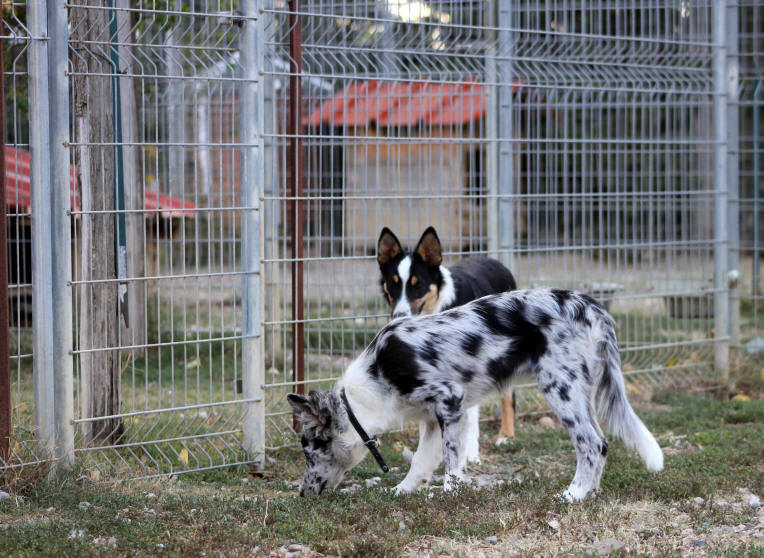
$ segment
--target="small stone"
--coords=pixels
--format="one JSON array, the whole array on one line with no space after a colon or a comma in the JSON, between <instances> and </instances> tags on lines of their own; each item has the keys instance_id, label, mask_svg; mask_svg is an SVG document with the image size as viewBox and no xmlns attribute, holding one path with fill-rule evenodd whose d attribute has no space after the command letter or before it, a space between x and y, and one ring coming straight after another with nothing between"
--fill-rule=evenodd
<instances>
[{"instance_id":1,"label":"small stone","mask_svg":"<svg viewBox=\"0 0 764 558\"><path fill-rule=\"evenodd\" d=\"M551 520L546 523L550 526L548 527L552 528L555 531L559 531L560 527L560 524L558 520L554 519Z\"/></svg>"},{"instance_id":2,"label":"small stone","mask_svg":"<svg viewBox=\"0 0 764 558\"><path fill-rule=\"evenodd\" d=\"M69 540L73 540L83 538L85 535L85 531L82 529L72 529L69 534L68 537Z\"/></svg>"},{"instance_id":3,"label":"small stone","mask_svg":"<svg viewBox=\"0 0 764 558\"><path fill-rule=\"evenodd\" d=\"M148 498L146 499L151 499L156 498L156 494L152 493L154 492L149 492L146 497Z\"/></svg>"},{"instance_id":4,"label":"small stone","mask_svg":"<svg viewBox=\"0 0 764 558\"><path fill-rule=\"evenodd\" d=\"M165 548L165 545L162 543L158 543L156 546L157 549L161 550Z\"/></svg>"},{"instance_id":5,"label":"small stone","mask_svg":"<svg viewBox=\"0 0 764 558\"><path fill-rule=\"evenodd\" d=\"M694 503L699 506L704 504L704 499L701 497L695 497L693 500Z\"/></svg>"},{"instance_id":6,"label":"small stone","mask_svg":"<svg viewBox=\"0 0 764 558\"><path fill-rule=\"evenodd\" d=\"M291 544L287 547L287 551L290 552L301 552L303 549L302 545L298 544L294 543L296 544Z\"/></svg>"},{"instance_id":7,"label":"small stone","mask_svg":"<svg viewBox=\"0 0 764 558\"><path fill-rule=\"evenodd\" d=\"M11 499L11 495L8 493L4 491L0 491L0 501L5 500Z\"/></svg>"},{"instance_id":8,"label":"small stone","mask_svg":"<svg viewBox=\"0 0 764 558\"><path fill-rule=\"evenodd\" d=\"M46 509L46 513L54 513L56 509L55 507L50 507Z\"/></svg>"},{"instance_id":9,"label":"small stone","mask_svg":"<svg viewBox=\"0 0 764 558\"><path fill-rule=\"evenodd\" d=\"M364 482L366 487L369 488L375 486L381 482L381 478L379 477L373 477L368 479L367 480L366 478Z\"/></svg>"},{"instance_id":10,"label":"small stone","mask_svg":"<svg viewBox=\"0 0 764 558\"><path fill-rule=\"evenodd\" d=\"M553 428L555 427L555 423L553 419L551 417L547 416L543 416L538 420L538 424L543 427L546 428Z\"/></svg>"},{"instance_id":11,"label":"small stone","mask_svg":"<svg viewBox=\"0 0 764 558\"><path fill-rule=\"evenodd\" d=\"M494 535L495 536L490 536L485 539L485 541L493 545L499 544L498 543L498 537Z\"/></svg>"},{"instance_id":12,"label":"small stone","mask_svg":"<svg viewBox=\"0 0 764 558\"><path fill-rule=\"evenodd\" d=\"M246 477L245 477L241 479L241 483L245 485L247 485L251 483L251 479Z\"/></svg>"},{"instance_id":13,"label":"small stone","mask_svg":"<svg viewBox=\"0 0 764 558\"><path fill-rule=\"evenodd\" d=\"M757 508L761 506L761 502L759 497L758 496L754 494L750 494L747 498L747 504L753 508Z\"/></svg>"},{"instance_id":14,"label":"small stone","mask_svg":"<svg viewBox=\"0 0 764 558\"><path fill-rule=\"evenodd\" d=\"M78 508L81 510L86 510L92 506L93 505L86 501L83 501L78 504Z\"/></svg>"},{"instance_id":15,"label":"small stone","mask_svg":"<svg viewBox=\"0 0 764 558\"><path fill-rule=\"evenodd\" d=\"M405 447L403 450L402 455L405 461L409 463L411 463L413 459L413 453L409 448Z\"/></svg>"},{"instance_id":16,"label":"small stone","mask_svg":"<svg viewBox=\"0 0 764 558\"><path fill-rule=\"evenodd\" d=\"M399 531L405 531L406 529L406 525L404 521L399 521L398 528Z\"/></svg>"},{"instance_id":17,"label":"small stone","mask_svg":"<svg viewBox=\"0 0 764 558\"><path fill-rule=\"evenodd\" d=\"M694 540L692 543L694 547L701 547L705 546L705 541L703 540Z\"/></svg>"},{"instance_id":18,"label":"small stone","mask_svg":"<svg viewBox=\"0 0 764 558\"><path fill-rule=\"evenodd\" d=\"M623 552L625 548L625 544L617 539L610 538L598 542L592 545L592 548L598 555L603 556Z\"/></svg>"},{"instance_id":19,"label":"small stone","mask_svg":"<svg viewBox=\"0 0 764 558\"><path fill-rule=\"evenodd\" d=\"M690 520L690 516L686 513L683 513L678 515L673 519L677 522L680 523L685 523L689 521Z\"/></svg>"}]
</instances>

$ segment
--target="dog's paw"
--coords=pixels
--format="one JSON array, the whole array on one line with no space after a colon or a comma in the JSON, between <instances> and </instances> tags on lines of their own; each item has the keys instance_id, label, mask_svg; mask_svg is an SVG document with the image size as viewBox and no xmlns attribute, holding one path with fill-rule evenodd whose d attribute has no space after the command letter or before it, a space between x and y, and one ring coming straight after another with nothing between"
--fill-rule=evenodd
<instances>
[{"instance_id":1,"label":"dog's paw","mask_svg":"<svg viewBox=\"0 0 764 558\"><path fill-rule=\"evenodd\" d=\"M395 497L396 496L400 496L412 493L416 490L415 489L406 484L400 483L391 489Z\"/></svg>"},{"instance_id":2,"label":"dog's paw","mask_svg":"<svg viewBox=\"0 0 764 558\"><path fill-rule=\"evenodd\" d=\"M500 447L506 445L510 444L514 441L514 437L510 437L501 435L503 436L498 436L494 442L495 445Z\"/></svg>"},{"instance_id":3,"label":"dog's paw","mask_svg":"<svg viewBox=\"0 0 764 558\"><path fill-rule=\"evenodd\" d=\"M478 453L474 455L468 455L466 459L468 464L471 465L481 465L482 463L481 459Z\"/></svg>"},{"instance_id":4,"label":"dog's paw","mask_svg":"<svg viewBox=\"0 0 764 558\"><path fill-rule=\"evenodd\" d=\"M588 493L583 491L576 487L571 486L560 494L557 496L560 500L565 502L572 503L583 501L586 497Z\"/></svg>"},{"instance_id":5,"label":"dog's paw","mask_svg":"<svg viewBox=\"0 0 764 558\"><path fill-rule=\"evenodd\" d=\"M444 492L450 492L454 493L458 491L460 487L466 485L466 478L462 475L448 475L448 474L444 476L443 484L443 488Z\"/></svg>"}]
</instances>

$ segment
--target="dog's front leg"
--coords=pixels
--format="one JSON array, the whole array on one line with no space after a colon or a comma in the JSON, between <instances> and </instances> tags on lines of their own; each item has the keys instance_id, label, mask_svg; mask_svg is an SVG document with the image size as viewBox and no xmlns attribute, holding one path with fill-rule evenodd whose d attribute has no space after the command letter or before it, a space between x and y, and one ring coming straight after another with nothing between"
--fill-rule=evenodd
<instances>
[{"instance_id":1,"label":"dog's front leg","mask_svg":"<svg viewBox=\"0 0 764 558\"><path fill-rule=\"evenodd\" d=\"M433 473L440 463L441 457L441 431L436 421L422 421L419 428L420 434L419 444L413 457L409 471L405 478L395 488L395 494L401 494L409 493L419 490L429 483Z\"/></svg>"},{"instance_id":2,"label":"dog's front leg","mask_svg":"<svg viewBox=\"0 0 764 558\"><path fill-rule=\"evenodd\" d=\"M436 412L442 433L442 451L445 470L444 483L443 487L445 491L453 490L457 483L464 480L463 469L465 460L461 457L462 447L462 428L464 420L464 416L461 406L461 398L456 401L452 397L445 406L444 412Z\"/></svg>"}]
</instances>

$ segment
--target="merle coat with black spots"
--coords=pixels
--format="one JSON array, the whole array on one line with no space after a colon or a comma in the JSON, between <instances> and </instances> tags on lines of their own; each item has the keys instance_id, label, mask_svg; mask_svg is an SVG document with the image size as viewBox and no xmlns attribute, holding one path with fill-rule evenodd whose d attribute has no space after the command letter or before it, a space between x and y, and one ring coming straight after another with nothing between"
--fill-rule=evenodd
<instances>
[{"instance_id":1,"label":"merle coat with black spots","mask_svg":"<svg viewBox=\"0 0 764 558\"><path fill-rule=\"evenodd\" d=\"M303 427L302 440L307 466L300 494L319 494L327 488L335 488L347 472L364 458L367 450L350 424L338 391L343 387L355 415L371 436L400 425L405 420L417 420L425 423L409 472L396 489L400 493L411 492L427 484L441 460L445 463L444 489L449 490L463 477L464 458L462 428L466 408L482 403L523 375L534 376L548 404L571 436L577 457L576 473L564 496L569 500L579 500L598 488L608 446L596 417L601 417L607 430L639 453L649 470L657 471L663 468L663 455L656 441L632 409L626 396L613 320L597 302L585 295L568 291L538 289L492 295L439 314L396 319L383 328L361 355L350 365L334 389L327 392L311 392L307 397L291 394L287 397Z\"/></svg>"}]
</instances>

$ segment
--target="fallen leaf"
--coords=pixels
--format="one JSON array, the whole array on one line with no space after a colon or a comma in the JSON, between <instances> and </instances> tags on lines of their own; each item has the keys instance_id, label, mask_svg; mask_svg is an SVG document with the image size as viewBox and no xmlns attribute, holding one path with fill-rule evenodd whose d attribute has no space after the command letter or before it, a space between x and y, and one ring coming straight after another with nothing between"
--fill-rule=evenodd
<instances>
[{"instance_id":1,"label":"fallen leaf","mask_svg":"<svg viewBox=\"0 0 764 558\"><path fill-rule=\"evenodd\" d=\"M184 447L179 453L179 458L182 463L187 466L189 462L189 456L188 452Z\"/></svg>"}]
</instances>

